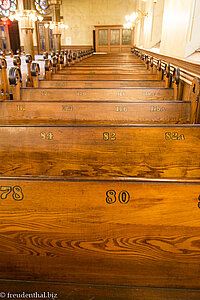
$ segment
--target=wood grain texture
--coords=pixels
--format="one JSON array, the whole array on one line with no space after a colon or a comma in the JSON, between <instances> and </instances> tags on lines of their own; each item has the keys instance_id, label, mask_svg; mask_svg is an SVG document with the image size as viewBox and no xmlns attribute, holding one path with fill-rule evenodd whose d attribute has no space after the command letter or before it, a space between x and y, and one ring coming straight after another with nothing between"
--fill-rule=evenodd
<instances>
[{"instance_id":1,"label":"wood grain texture","mask_svg":"<svg viewBox=\"0 0 200 300\"><path fill-rule=\"evenodd\" d=\"M135 47L134 45L134 48L139 50L143 53L150 55L164 61L174 65L180 68L188 71L191 73L197 74L197 76L200 76L200 67L199 63L197 63L193 62L178 58L176 58L169 56L153 52L152 51L141 48Z\"/></svg>"},{"instance_id":2,"label":"wood grain texture","mask_svg":"<svg viewBox=\"0 0 200 300\"><path fill-rule=\"evenodd\" d=\"M92 66L86 65L87 66L83 65L76 64L72 66L60 71L59 73L64 73L69 70L70 71L78 70L82 71L86 70L90 71L91 70L96 72L96 71L100 70L104 71L105 70L114 70L118 71L122 73L128 71L128 72L138 70L146 70L146 73L148 73L148 71L145 65L146 64L136 63L136 64L122 65L120 66L115 64L111 64L104 67L105 66L93 65Z\"/></svg>"},{"instance_id":3,"label":"wood grain texture","mask_svg":"<svg viewBox=\"0 0 200 300\"><path fill-rule=\"evenodd\" d=\"M200 296L200 290L180 289L172 289L150 288L126 287L117 286L99 285L85 285L57 283L45 283L34 281L0 281L0 289L6 293L10 292L12 294L17 293L21 294L24 292L28 294L34 293L38 293L43 294L45 291L46 295L50 295L55 294L56 299L63 300L125 300L147 300L151 299L156 300L199 300Z\"/></svg>"},{"instance_id":4,"label":"wood grain texture","mask_svg":"<svg viewBox=\"0 0 200 300\"><path fill-rule=\"evenodd\" d=\"M127 80L121 81L117 80L113 81L98 80L98 81L85 80L81 81L77 80L76 81L70 80L41 80L39 83L39 87L42 88L64 88L62 87L71 88L109 88L140 87L165 87L165 82L160 80L143 80L145 81L137 80Z\"/></svg>"},{"instance_id":5,"label":"wood grain texture","mask_svg":"<svg viewBox=\"0 0 200 300\"><path fill-rule=\"evenodd\" d=\"M113 75L122 74L136 74L134 73L141 74L152 74L144 67L140 68L130 69L110 69L110 70L106 68L104 69L102 68L98 70L92 69L94 70L80 69L70 69L66 69L59 71L59 74L63 75L76 74L96 75L101 74L115 74Z\"/></svg>"},{"instance_id":6,"label":"wood grain texture","mask_svg":"<svg viewBox=\"0 0 200 300\"><path fill-rule=\"evenodd\" d=\"M190 102L176 101L161 101L157 102L153 101L147 102L143 101L137 102L116 102L80 101L82 102L74 101L65 102L59 101L51 102L43 101L0 101L0 124L55 124L105 124L109 125L112 124L159 123L175 124L180 123L190 123Z\"/></svg>"},{"instance_id":7,"label":"wood grain texture","mask_svg":"<svg viewBox=\"0 0 200 300\"><path fill-rule=\"evenodd\" d=\"M0 174L12 176L15 175L34 175L68 177L89 177L93 178L106 177L134 177L180 179L200 179L200 157L199 153L200 125L178 125L164 126L154 125L143 126L135 125L133 126L33 126L0 126Z\"/></svg>"},{"instance_id":8,"label":"wood grain texture","mask_svg":"<svg viewBox=\"0 0 200 300\"><path fill-rule=\"evenodd\" d=\"M200 259L199 234L198 230L200 225L198 201L200 184L189 184L137 182L103 181L94 182L80 181L60 181L21 179L1 179L0 186L21 186L24 198L20 201L14 201L12 193L8 194L6 199L1 199L0 228L0 278L15 279L100 284L111 284L137 286L186 288L199 288L199 265ZM106 201L108 190L115 190L117 198L115 202L109 205ZM127 191L130 195L130 199L126 204L119 201L118 196L121 191Z\"/></svg>"},{"instance_id":9,"label":"wood grain texture","mask_svg":"<svg viewBox=\"0 0 200 300\"><path fill-rule=\"evenodd\" d=\"M61 88L57 89L51 88L42 89L38 88L33 89L31 88L22 88L20 91L21 94L20 99L24 101L27 100L41 101L46 100L50 101L55 100L53 101L62 100L60 101L67 100L72 101L88 100L92 101L96 100L100 101L111 100L115 101L116 100L127 100L125 101L132 100L130 101L137 100L152 100L156 101L157 100L173 100L174 93L174 89L160 88L132 88L127 88L114 89L110 88L103 88L99 89L95 88L86 88L82 89L74 88Z\"/></svg>"},{"instance_id":10,"label":"wood grain texture","mask_svg":"<svg viewBox=\"0 0 200 300\"><path fill-rule=\"evenodd\" d=\"M72 74L66 75L56 74L52 75L52 79L59 80L159 80L159 76L156 74L140 74L136 73L134 74L88 74L90 75L84 74L79 74L81 75L76 74Z\"/></svg>"}]
</instances>

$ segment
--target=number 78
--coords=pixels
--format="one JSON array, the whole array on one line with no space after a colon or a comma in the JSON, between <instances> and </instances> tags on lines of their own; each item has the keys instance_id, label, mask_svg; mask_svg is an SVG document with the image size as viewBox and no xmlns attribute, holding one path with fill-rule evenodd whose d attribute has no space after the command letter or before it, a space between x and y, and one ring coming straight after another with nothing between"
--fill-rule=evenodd
<instances>
[{"instance_id":1,"label":"number 78","mask_svg":"<svg viewBox=\"0 0 200 300\"><path fill-rule=\"evenodd\" d=\"M0 186L0 192L2 192L0 196L1 199L7 199L7 197L12 191L13 189L13 193L12 196L14 200L18 201L22 200L24 196L22 190L23 189L19 186L14 186L13 188L10 186Z\"/></svg>"}]
</instances>

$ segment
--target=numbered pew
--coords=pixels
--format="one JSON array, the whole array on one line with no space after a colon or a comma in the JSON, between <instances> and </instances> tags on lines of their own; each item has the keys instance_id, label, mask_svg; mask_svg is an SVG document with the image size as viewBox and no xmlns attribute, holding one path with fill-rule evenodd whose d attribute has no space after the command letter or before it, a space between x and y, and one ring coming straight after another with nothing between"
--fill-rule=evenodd
<instances>
[{"instance_id":1,"label":"numbered pew","mask_svg":"<svg viewBox=\"0 0 200 300\"><path fill-rule=\"evenodd\" d=\"M160 76L157 74L137 74L139 73L131 74L115 74L117 73L111 74L93 74L93 72L88 73L90 74L75 74L71 73L63 75L59 73L57 74L53 74L52 77L53 80L160 80Z\"/></svg>"},{"instance_id":2,"label":"numbered pew","mask_svg":"<svg viewBox=\"0 0 200 300\"><path fill-rule=\"evenodd\" d=\"M131 71L136 69L139 70L146 70L146 69L145 65L141 64L132 64L128 66L122 65L119 66L114 64L112 65L108 65L104 67L103 66L95 65L97 66L93 65L91 66L78 64L78 65L70 67L68 70L81 70L79 71L90 70L94 71L103 70L119 70L123 72L126 71ZM67 71L63 69L61 73L65 73Z\"/></svg>"},{"instance_id":3,"label":"numbered pew","mask_svg":"<svg viewBox=\"0 0 200 300\"><path fill-rule=\"evenodd\" d=\"M27 88L20 88L20 95L21 93L20 99L24 101L30 100L39 101L43 100L54 101L58 100L61 101L70 100L77 101L83 100L92 101L96 100L98 101L113 100L111 101L120 100L124 101L143 100L155 100L153 101L162 100L173 100L174 96L173 89L161 88L134 88L130 87L128 88L113 89L105 88L61 88L57 89L53 88L39 88L35 89Z\"/></svg>"},{"instance_id":4,"label":"numbered pew","mask_svg":"<svg viewBox=\"0 0 200 300\"><path fill-rule=\"evenodd\" d=\"M67 69L59 71L60 76L61 75L78 74L94 75L97 74L106 74L104 75L111 74L136 74L134 73L141 74L150 74L150 71L146 70L146 67L127 69L129 68L119 69L109 69L105 68L105 69L102 68L98 69L94 69L93 67L92 71L86 68L86 69L81 68L77 69L73 69L72 67ZM69 59L68 60L69 62Z\"/></svg>"},{"instance_id":5,"label":"numbered pew","mask_svg":"<svg viewBox=\"0 0 200 300\"><path fill-rule=\"evenodd\" d=\"M22 179L18 178L1 177L0 182L1 208L0 241L1 239L0 279L21 280L32 280L65 283L71 282L81 284L95 284L106 285L116 285L122 287L124 292L126 286L149 287L181 289L185 288L200 289L199 275L200 253L199 245L200 211L200 184L199 180L185 183L169 181L133 180L129 179L109 181L104 179L97 181L84 179L80 180L58 180L54 178L33 178L29 176Z\"/></svg>"},{"instance_id":6,"label":"numbered pew","mask_svg":"<svg viewBox=\"0 0 200 300\"><path fill-rule=\"evenodd\" d=\"M155 123L176 124L195 123L196 119L192 118L191 105L191 101L148 101L121 102L113 101L100 102L96 101L91 102L87 101L41 101L4 101L0 101L0 123L3 124L62 124L60 125L67 124L108 124L144 124Z\"/></svg>"},{"instance_id":7,"label":"numbered pew","mask_svg":"<svg viewBox=\"0 0 200 300\"><path fill-rule=\"evenodd\" d=\"M103 177L110 178L122 178L129 177L158 179L197 180L200 178L200 164L199 145L200 137L199 133L200 129L200 125L158 125L96 126L90 125L64 126L13 126L6 125L0 127L0 172L1 176L23 176L27 175L38 176L44 176L64 178L88 177L94 179Z\"/></svg>"},{"instance_id":8,"label":"numbered pew","mask_svg":"<svg viewBox=\"0 0 200 300\"><path fill-rule=\"evenodd\" d=\"M42 88L58 88L62 87L71 88L103 88L101 87L108 88L118 88L123 87L121 88L128 87L165 87L165 81L163 80L40 80L39 83L39 87ZM49 71L49 68L46 69Z\"/></svg>"}]
</instances>

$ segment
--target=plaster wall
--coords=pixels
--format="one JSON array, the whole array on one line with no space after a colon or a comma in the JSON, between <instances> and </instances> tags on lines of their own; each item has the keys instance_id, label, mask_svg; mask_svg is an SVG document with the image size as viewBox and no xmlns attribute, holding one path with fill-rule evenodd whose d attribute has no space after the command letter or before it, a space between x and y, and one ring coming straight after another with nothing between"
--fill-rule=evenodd
<instances>
[{"instance_id":1,"label":"plaster wall","mask_svg":"<svg viewBox=\"0 0 200 300\"><path fill-rule=\"evenodd\" d=\"M186 48L190 32L190 25L192 14L193 0L165 0L162 31L160 51L161 53L182 58L186 57Z\"/></svg>"},{"instance_id":2,"label":"plaster wall","mask_svg":"<svg viewBox=\"0 0 200 300\"><path fill-rule=\"evenodd\" d=\"M125 15L130 14L135 11L136 7L136 0L71 0L62 0L61 13L64 23L70 27L66 30L63 30L61 43L64 45L68 44L75 45L93 45L93 35L94 25L121 25L125 23Z\"/></svg>"}]
</instances>

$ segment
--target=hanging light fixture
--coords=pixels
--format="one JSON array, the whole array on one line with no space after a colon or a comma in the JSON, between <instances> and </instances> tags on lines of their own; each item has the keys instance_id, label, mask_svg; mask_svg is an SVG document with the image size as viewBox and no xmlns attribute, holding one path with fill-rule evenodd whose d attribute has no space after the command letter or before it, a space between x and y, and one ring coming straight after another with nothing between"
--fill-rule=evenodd
<instances>
[{"instance_id":1,"label":"hanging light fixture","mask_svg":"<svg viewBox=\"0 0 200 300\"><path fill-rule=\"evenodd\" d=\"M16 20L20 22L22 27L23 27L23 23L26 23L26 27L32 28L34 27L34 23L39 20L41 22L43 19L43 17L39 15L37 15L35 10L16 10L15 13L9 16L9 19L12 21Z\"/></svg>"},{"instance_id":2,"label":"hanging light fixture","mask_svg":"<svg viewBox=\"0 0 200 300\"><path fill-rule=\"evenodd\" d=\"M44 24L45 28L48 28L57 32L60 31L62 30L60 29L68 29L68 25L66 25L61 21L62 22L57 22L49 21L51 22L47 23Z\"/></svg>"},{"instance_id":3,"label":"hanging light fixture","mask_svg":"<svg viewBox=\"0 0 200 300\"><path fill-rule=\"evenodd\" d=\"M140 10L138 8L137 12L134 12L130 15L125 16L125 18L127 22L128 23L123 24L123 27L127 29L133 29L135 26L136 22L137 22L142 18L148 15L148 13L144 13Z\"/></svg>"}]
</instances>

